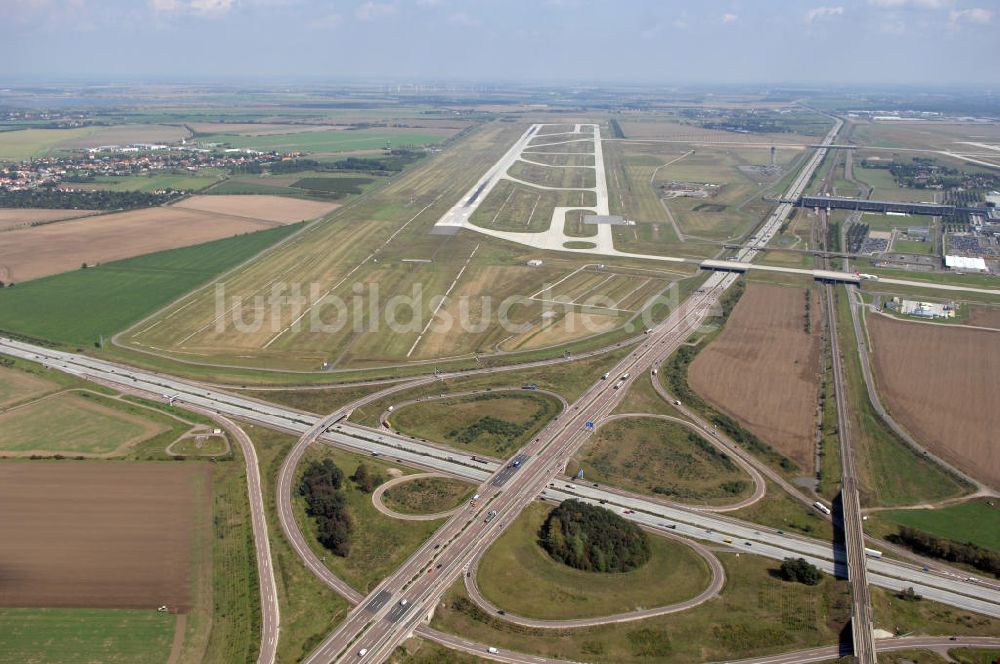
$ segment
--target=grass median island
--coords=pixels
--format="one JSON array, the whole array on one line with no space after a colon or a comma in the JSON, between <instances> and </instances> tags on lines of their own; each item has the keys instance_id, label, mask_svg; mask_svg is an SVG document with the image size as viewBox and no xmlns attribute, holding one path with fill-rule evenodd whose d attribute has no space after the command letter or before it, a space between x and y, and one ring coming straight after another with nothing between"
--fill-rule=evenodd
<instances>
[{"instance_id":1,"label":"grass median island","mask_svg":"<svg viewBox=\"0 0 1000 664\"><path fill-rule=\"evenodd\" d=\"M550 511L547 505L537 503L528 507L522 514L492 546L480 563L477 582L484 596L500 608L530 618L561 619L599 616L668 604L694 597L709 584L709 567L693 550L681 543L660 537L649 537L649 560L629 573L602 573L579 570L557 561L539 543L539 533Z\"/></svg>"},{"instance_id":2,"label":"grass median island","mask_svg":"<svg viewBox=\"0 0 1000 664\"><path fill-rule=\"evenodd\" d=\"M403 521L382 514L373 506L370 493L359 488L359 483L350 478L362 462L370 473L385 478L413 473L413 471L366 456L345 452L322 445L310 448L303 459L303 469L311 462L329 459L340 468L345 477L339 492L344 502L344 510L351 524L345 555L336 555L318 542L316 522L305 514L305 502L299 496L293 497L293 505L301 528L311 547L332 571L361 592L366 593L387 575L395 569L441 525L441 520L427 521Z\"/></svg>"},{"instance_id":3,"label":"grass median island","mask_svg":"<svg viewBox=\"0 0 1000 664\"><path fill-rule=\"evenodd\" d=\"M615 420L603 426L585 443L566 470L572 475L582 469L587 480L616 486L649 495L660 495L676 501L714 504L734 502L752 492L753 484L741 469L726 455L689 429L679 424L658 419L637 417Z\"/></svg>"},{"instance_id":4,"label":"grass median island","mask_svg":"<svg viewBox=\"0 0 1000 664\"><path fill-rule=\"evenodd\" d=\"M382 497L385 505L394 511L405 514L435 514L452 509L462 504L473 494L475 487L469 483L458 479L441 477L424 477L401 483L386 490Z\"/></svg>"},{"instance_id":5,"label":"grass median island","mask_svg":"<svg viewBox=\"0 0 1000 664\"><path fill-rule=\"evenodd\" d=\"M727 582L720 597L687 611L629 623L617 623L577 629L547 630L514 625L481 610L468 599L460 580L448 591L435 611L432 627L504 649L576 661L613 664L656 662L681 664L742 658L835 644L850 618L849 586L825 574L819 586L812 586L778 581L772 575L780 563L757 556L725 553L719 556L726 570ZM669 582L656 582L669 590ZM591 600L600 601L600 596L595 592Z\"/></svg>"},{"instance_id":6,"label":"grass median island","mask_svg":"<svg viewBox=\"0 0 1000 664\"><path fill-rule=\"evenodd\" d=\"M390 416L390 424L402 433L447 444L469 452L506 457L522 446L555 415L562 409L558 400L548 395L526 390L475 394L449 399L433 400L401 407Z\"/></svg>"},{"instance_id":7,"label":"grass median island","mask_svg":"<svg viewBox=\"0 0 1000 664\"><path fill-rule=\"evenodd\" d=\"M20 283L0 290L0 331L26 336L27 340L44 339L88 346L97 343L102 335L107 344L112 336L178 297L249 258L301 228L301 223L284 226L213 241L194 246L163 251Z\"/></svg>"},{"instance_id":8,"label":"grass median island","mask_svg":"<svg viewBox=\"0 0 1000 664\"><path fill-rule=\"evenodd\" d=\"M177 616L148 609L74 609L0 608L0 662L12 664L76 664L80 662L100 662L110 664L161 664L169 657Z\"/></svg>"}]
</instances>

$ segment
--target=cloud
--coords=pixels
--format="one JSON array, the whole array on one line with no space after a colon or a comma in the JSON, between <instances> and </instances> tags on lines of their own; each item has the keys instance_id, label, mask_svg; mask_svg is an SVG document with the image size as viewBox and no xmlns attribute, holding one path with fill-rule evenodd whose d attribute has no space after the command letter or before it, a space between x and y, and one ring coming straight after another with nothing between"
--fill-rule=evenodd
<instances>
[{"instance_id":1,"label":"cloud","mask_svg":"<svg viewBox=\"0 0 1000 664\"><path fill-rule=\"evenodd\" d=\"M371 21L380 19L390 17L396 14L398 10L398 6L395 2L389 3L380 3L372 0L369 0L357 6L354 12L355 18L362 21Z\"/></svg>"},{"instance_id":2,"label":"cloud","mask_svg":"<svg viewBox=\"0 0 1000 664\"><path fill-rule=\"evenodd\" d=\"M726 13L721 16L721 21L727 24L732 23L738 20L738 15L733 13Z\"/></svg>"},{"instance_id":3,"label":"cloud","mask_svg":"<svg viewBox=\"0 0 1000 664\"><path fill-rule=\"evenodd\" d=\"M448 19L449 22L458 26L467 28L474 27L478 27L482 25L482 21L478 18L466 12L463 11L452 14Z\"/></svg>"},{"instance_id":4,"label":"cloud","mask_svg":"<svg viewBox=\"0 0 1000 664\"><path fill-rule=\"evenodd\" d=\"M909 6L927 9L942 9L950 7L954 4L954 0L869 0L869 4L880 8L897 9Z\"/></svg>"},{"instance_id":5,"label":"cloud","mask_svg":"<svg viewBox=\"0 0 1000 664\"><path fill-rule=\"evenodd\" d=\"M961 10L952 10L949 14L949 24L956 26L961 23L968 23L982 25L986 25L992 22L994 14L991 10L980 8L972 8Z\"/></svg>"},{"instance_id":6,"label":"cloud","mask_svg":"<svg viewBox=\"0 0 1000 664\"><path fill-rule=\"evenodd\" d=\"M235 0L152 0L152 9L157 13L187 12L205 15L218 15L227 13L234 5Z\"/></svg>"},{"instance_id":7,"label":"cloud","mask_svg":"<svg viewBox=\"0 0 1000 664\"><path fill-rule=\"evenodd\" d=\"M822 20L833 17L843 15L844 11L843 6L820 6L808 10L805 15L805 22L810 24L820 20Z\"/></svg>"}]
</instances>

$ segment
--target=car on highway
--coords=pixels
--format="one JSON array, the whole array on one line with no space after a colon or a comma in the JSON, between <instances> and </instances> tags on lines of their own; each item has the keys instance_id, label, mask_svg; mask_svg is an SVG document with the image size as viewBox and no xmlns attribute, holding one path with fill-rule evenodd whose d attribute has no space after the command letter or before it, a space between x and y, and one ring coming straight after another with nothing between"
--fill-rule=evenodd
<instances>
[{"instance_id":1,"label":"car on highway","mask_svg":"<svg viewBox=\"0 0 1000 664\"><path fill-rule=\"evenodd\" d=\"M363 648L358 651L358 657L363 657L368 653L367 648Z\"/></svg>"},{"instance_id":2,"label":"car on highway","mask_svg":"<svg viewBox=\"0 0 1000 664\"><path fill-rule=\"evenodd\" d=\"M399 606L404 607L408 605L408 600L404 598L405 599L401 599L399 603Z\"/></svg>"}]
</instances>

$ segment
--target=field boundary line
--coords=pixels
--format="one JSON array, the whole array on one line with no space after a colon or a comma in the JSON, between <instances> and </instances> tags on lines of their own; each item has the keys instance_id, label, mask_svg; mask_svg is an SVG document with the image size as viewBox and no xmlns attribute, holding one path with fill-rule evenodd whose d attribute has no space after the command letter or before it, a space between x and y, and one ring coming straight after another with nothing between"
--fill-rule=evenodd
<instances>
[{"instance_id":1,"label":"field boundary line","mask_svg":"<svg viewBox=\"0 0 1000 664\"><path fill-rule=\"evenodd\" d=\"M636 292L647 285L650 282L651 278L645 278L643 282L638 285L638 286L627 293L614 303L616 307L630 297Z\"/></svg>"},{"instance_id":2,"label":"field boundary line","mask_svg":"<svg viewBox=\"0 0 1000 664\"><path fill-rule=\"evenodd\" d=\"M583 265L578 268L551 285L544 287L532 295L528 296L528 299L536 299L538 295L539 295L546 291L550 291L560 284L584 269L590 265Z\"/></svg>"}]
</instances>

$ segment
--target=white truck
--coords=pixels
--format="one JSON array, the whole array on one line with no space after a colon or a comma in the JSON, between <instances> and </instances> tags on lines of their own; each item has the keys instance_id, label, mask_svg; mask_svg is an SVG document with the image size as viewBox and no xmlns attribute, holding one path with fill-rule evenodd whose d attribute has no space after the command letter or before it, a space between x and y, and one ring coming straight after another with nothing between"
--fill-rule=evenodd
<instances>
[{"instance_id":1,"label":"white truck","mask_svg":"<svg viewBox=\"0 0 1000 664\"><path fill-rule=\"evenodd\" d=\"M823 513L827 515L831 515L831 510L822 503L820 501L816 501L813 505L816 509Z\"/></svg>"}]
</instances>

